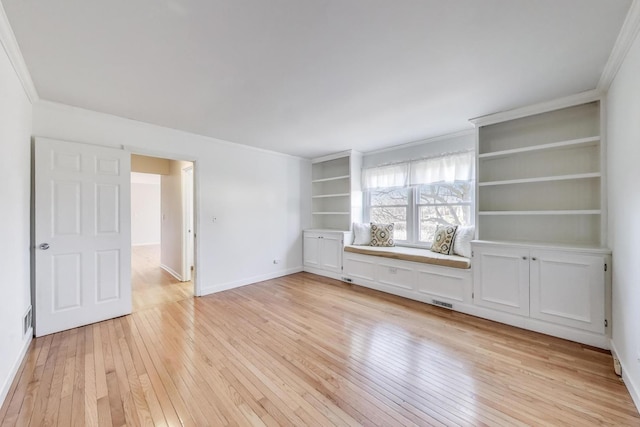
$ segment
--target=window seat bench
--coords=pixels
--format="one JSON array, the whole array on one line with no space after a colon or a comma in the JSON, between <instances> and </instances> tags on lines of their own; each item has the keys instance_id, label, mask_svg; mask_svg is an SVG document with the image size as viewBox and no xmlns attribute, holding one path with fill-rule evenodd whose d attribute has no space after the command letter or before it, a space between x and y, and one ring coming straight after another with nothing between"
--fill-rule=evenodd
<instances>
[{"instance_id":1,"label":"window seat bench","mask_svg":"<svg viewBox=\"0 0 640 427\"><path fill-rule=\"evenodd\" d=\"M471 265L470 259L455 255L447 255L436 253L426 249L413 248L396 246L392 247L376 247L368 246L346 245L343 251L360 254L376 256L400 260L417 262L447 267L463 269L469 269Z\"/></svg>"},{"instance_id":2,"label":"window seat bench","mask_svg":"<svg viewBox=\"0 0 640 427\"><path fill-rule=\"evenodd\" d=\"M378 247L346 245L343 252L343 264L342 279L348 282L412 299L463 311L472 304L473 296L471 260L464 257L443 255L424 249L401 247Z\"/></svg>"}]
</instances>

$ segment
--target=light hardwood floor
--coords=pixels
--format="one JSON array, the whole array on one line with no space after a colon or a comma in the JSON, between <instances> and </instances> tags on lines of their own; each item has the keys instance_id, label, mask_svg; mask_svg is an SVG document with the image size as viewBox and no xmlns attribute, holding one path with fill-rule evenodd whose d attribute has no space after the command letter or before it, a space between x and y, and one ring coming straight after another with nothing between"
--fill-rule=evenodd
<instances>
[{"instance_id":1,"label":"light hardwood floor","mask_svg":"<svg viewBox=\"0 0 640 427\"><path fill-rule=\"evenodd\" d=\"M410 426L415 425L571 425L640 425L640 418L621 380L613 374L611 355L599 350L304 273L300 273L200 298L190 298L142 310L132 315L36 339L30 349L0 413L1 425L193 425L289 425L293 426L362 425Z\"/></svg>"},{"instance_id":2,"label":"light hardwood floor","mask_svg":"<svg viewBox=\"0 0 640 427\"><path fill-rule=\"evenodd\" d=\"M160 267L160 245L132 246L132 299L133 311L136 312L150 307L167 303L174 302L193 297L193 284L191 281L187 282L181 282Z\"/></svg>"}]
</instances>

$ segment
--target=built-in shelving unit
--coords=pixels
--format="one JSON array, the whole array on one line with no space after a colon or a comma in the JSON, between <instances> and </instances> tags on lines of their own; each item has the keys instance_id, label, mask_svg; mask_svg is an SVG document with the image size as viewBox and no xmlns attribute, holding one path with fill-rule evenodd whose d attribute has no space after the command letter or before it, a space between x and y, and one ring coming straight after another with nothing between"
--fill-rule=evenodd
<instances>
[{"instance_id":1,"label":"built-in shelving unit","mask_svg":"<svg viewBox=\"0 0 640 427\"><path fill-rule=\"evenodd\" d=\"M353 151L348 151L312 160L312 221L314 229L338 230L349 231L353 221L361 221L362 195L360 188L361 154Z\"/></svg>"},{"instance_id":2,"label":"built-in shelving unit","mask_svg":"<svg viewBox=\"0 0 640 427\"><path fill-rule=\"evenodd\" d=\"M603 241L603 221L602 142L600 132L600 100L593 101L542 112L532 115L501 120L499 114L492 118L481 118L475 122L478 127L478 166L477 171L478 239L494 241L521 241L600 246Z\"/></svg>"}]
</instances>

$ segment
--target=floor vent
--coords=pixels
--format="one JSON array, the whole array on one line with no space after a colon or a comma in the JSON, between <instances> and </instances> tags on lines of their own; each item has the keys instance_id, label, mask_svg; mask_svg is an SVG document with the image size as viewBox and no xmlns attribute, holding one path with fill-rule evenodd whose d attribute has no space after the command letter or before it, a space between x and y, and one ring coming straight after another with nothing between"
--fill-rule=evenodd
<instances>
[{"instance_id":1,"label":"floor vent","mask_svg":"<svg viewBox=\"0 0 640 427\"><path fill-rule=\"evenodd\" d=\"M352 283L352 279L347 277L342 277L342 280L349 283Z\"/></svg>"},{"instance_id":2,"label":"floor vent","mask_svg":"<svg viewBox=\"0 0 640 427\"><path fill-rule=\"evenodd\" d=\"M453 305L449 303L433 299L432 302L435 305L451 309L453 308Z\"/></svg>"},{"instance_id":3,"label":"floor vent","mask_svg":"<svg viewBox=\"0 0 640 427\"><path fill-rule=\"evenodd\" d=\"M30 306L23 318L23 336L27 334L27 332L31 329L32 325L32 307Z\"/></svg>"}]
</instances>

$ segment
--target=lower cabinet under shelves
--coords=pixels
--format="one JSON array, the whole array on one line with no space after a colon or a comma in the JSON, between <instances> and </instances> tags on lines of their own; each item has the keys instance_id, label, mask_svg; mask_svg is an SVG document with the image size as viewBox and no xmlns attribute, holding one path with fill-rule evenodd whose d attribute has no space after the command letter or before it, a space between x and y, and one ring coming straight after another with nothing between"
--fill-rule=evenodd
<instances>
[{"instance_id":1,"label":"lower cabinet under shelves","mask_svg":"<svg viewBox=\"0 0 640 427\"><path fill-rule=\"evenodd\" d=\"M342 268L343 264L343 249L345 240L350 234L349 232L336 230L305 230L303 233L303 260L304 270L313 273L318 274L337 279L341 279Z\"/></svg>"},{"instance_id":2,"label":"lower cabinet under shelves","mask_svg":"<svg viewBox=\"0 0 640 427\"><path fill-rule=\"evenodd\" d=\"M608 320L610 316L610 257L607 250L589 250L562 248L542 248L537 246L515 245L487 242L472 242L474 305L497 311L516 315L533 320L535 328L523 326L528 328L608 349ZM563 328L564 333L554 333L553 328L545 329L546 324Z\"/></svg>"}]
</instances>

